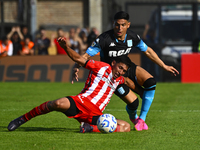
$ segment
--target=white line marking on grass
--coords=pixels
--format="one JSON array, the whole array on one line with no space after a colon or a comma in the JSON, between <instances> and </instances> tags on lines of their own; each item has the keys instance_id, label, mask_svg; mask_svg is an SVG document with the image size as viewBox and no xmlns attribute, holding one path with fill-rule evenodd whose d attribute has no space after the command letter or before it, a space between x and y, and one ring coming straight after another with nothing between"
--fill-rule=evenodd
<instances>
[{"instance_id":1,"label":"white line marking on grass","mask_svg":"<svg viewBox=\"0 0 200 150\"><path fill-rule=\"evenodd\" d=\"M179 113L183 112L187 112L185 113L192 112L199 113L200 111L200 110L149 110L149 112L169 112L174 113L181 112ZM0 111L4 112L7 111L29 111L25 109L0 109ZM106 109L104 110L109 112L113 111L118 112L122 111L122 112L127 110L123 109ZM139 112L142 110L137 110Z\"/></svg>"},{"instance_id":2,"label":"white line marking on grass","mask_svg":"<svg viewBox=\"0 0 200 150\"><path fill-rule=\"evenodd\" d=\"M199 113L200 111L200 110L149 110L149 112L169 112L173 113L182 112L195 112ZM105 109L105 111L127 111L124 109ZM141 110L137 110L138 112Z\"/></svg>"}]
</instances>

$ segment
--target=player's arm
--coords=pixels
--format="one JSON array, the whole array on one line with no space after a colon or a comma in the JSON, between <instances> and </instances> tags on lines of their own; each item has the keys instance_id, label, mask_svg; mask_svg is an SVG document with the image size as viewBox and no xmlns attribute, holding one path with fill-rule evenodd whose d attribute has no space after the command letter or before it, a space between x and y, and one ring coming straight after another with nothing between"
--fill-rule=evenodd
<instances>
[{"instance_id":1,"label":"player's arm","mask_svg":"<svg viewBox=\"0 0 200 150\"><path fill-rule=\"evenodd\" d=\"M97 41L93 42L93 44L85 51L87 52L83 54L82 57L83 57L87 60L91 57L95 55L99 52L101 51L101 49L98 42ZM78 74L80 66L79 64L75 64L73 68L72 77L72 82L71 80L72 85L74 82L74 78L77 82L78 80Z\"/></svg>"},{"instance_id":2,"label":"player's arm","mask_svg":"<svg viewBox=\"0 0 200 150\"><path fill-rule=\"evenodd\" d=\"M91 57L89 54L85 53L82 55L81 56L87 60ZM77 69L81 67L78 63L75 63L74 67L72 68L77 68Z\"/></svg>"},{"instance_id":3,"label":"player's arm","mask_svg":"<svg viewBox=\"0 0 200 150\"><path fill-rule=\"evenodd\" d=\"M180 73L172 66L169 66L164 63L158 56L154 51L154 50L149 47L148 46L146 51L144 51L144 54L151 60L165 70L171 73L175 76Z\"/></svg>"},{"instance_id":4,"label":"player's arm","mask_svg":"<svg viewBox=\"0 0 200 150\"><path fill-rule=\"evenodd\" d=\"M158 65L165 70L171 73L175 76L178 74L180 73L172 66L169 66L165 65L165 64L158 56L154 51L154 50L149 47L139 38L138 39L138 44L135 46L137 47L152 61Z\"/></svg>"},{"instance_id":5,"label":"player's arm","mask_svg":"<svg viewBox=\"0 0 200 150\"><path fill-rule=\"evenodd\" d=\"M84 66L87 60L76 52L70 48L67 44L67 42L65 38L59 37L61 38L58 38L59 45L63 48L70 58L77 63L82 66Z\"/></svg>"},{"instance_id":6,"label":"player's arm","mask_svg":"<svg viewBox=\"0 0 200 150\"><path fill-rule=\"evenodd\" d=\"M101 49L98 42L97 41L93 42L93 43L86 51L82 56L83 57L87 60L91 57L97 54L97 53L101 51ZM74 68L80 68L80 66L76 64L75 64Z\"/></svg>"},{"instance_id":7,"label":"player's arm","mask_svg":"<svg viewBox=\"0 0 200 150\"><path fill-rule=\"evenodd\" d=\"M74 82L74 78L77 82L78 80L78 76L79 68L81 67L80 64L76 63L75 64L73 67L72 75L72 79L71 83L73 84ZM89 59L90 55L86 53L81 56L87 60Z\"/></svg>"},{"instance_id":8,"label":"player's arm","mask_svg":"<svg viewBox=\"0 0 200 150\"><path fill-rule=\"evenodd\" d=\"M135 85L133 81L127 77L124 77L124 84L126 84L129 88L134 89L135 89Z\"/></svg>"}]
</instances>

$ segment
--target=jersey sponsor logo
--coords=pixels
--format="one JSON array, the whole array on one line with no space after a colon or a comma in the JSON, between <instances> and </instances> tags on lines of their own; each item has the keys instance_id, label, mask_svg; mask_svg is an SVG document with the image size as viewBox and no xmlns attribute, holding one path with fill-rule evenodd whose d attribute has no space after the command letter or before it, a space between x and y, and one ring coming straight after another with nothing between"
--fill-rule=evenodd
<instances>
[{"instance_id":1,"label":"jersey sponsor logo","mask_svg":"<svg viewBox=\"0 0 200 150\"><path fill-rule=\"evenodd\" d=\"M114 87L109 79L105 77L103 77L102 80L105 81L112 90L115 90L115 87Z\"/></svg>"},{"instance_id":2,"label":"jersey sponsor logo","mask_svg":"<svg viewBox=\"0 0 200 150\"><path fill-rule=\"evenodd\" d=\"M108 53L109 57L116 57L130 53L131 49L132 48L128 48L125 50L113 51L109 51L109 55Z\"/></svg>"},{"instance_id":3,"label":"jersey sponsor logo","mask_svg":"<svg viewBox=\"0 0 200 150\"><path fill-rule=\"evenodd\" d=\"M116 46L114 42L111 42L109 46L110 47Z\"/></svg>"},{"instance_id":4,"label":"jersey sponsor logo","mask_svg":"<svg viewBox=\"0 0 200 150\"><path fill-rule=\"evenodd\" d=\"M127 45L128 47L132 47L133 46L132 41L133 40L127 40Z\"/></svg>"}]
</instances>

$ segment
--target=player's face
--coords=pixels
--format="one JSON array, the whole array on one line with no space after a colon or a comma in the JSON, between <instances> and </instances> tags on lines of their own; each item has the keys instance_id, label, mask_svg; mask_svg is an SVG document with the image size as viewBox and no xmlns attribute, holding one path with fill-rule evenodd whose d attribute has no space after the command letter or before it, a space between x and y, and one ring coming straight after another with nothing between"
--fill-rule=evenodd
<instances>
[{"instance_id":1,"label":"player's face","mask_svg":"<svg viewBox=\"0 0 200 150\"><path fill-rule=\"evenodd\" d=\"M113 78L115 79L125 74L128 69L128 66L126 64L119 62L121 63L116 63L116 61L113 61L111 64L112 68Z\"/></svg>"},{"instance_id":2,"label":"player's face","mask_svg":"<svg viewBox=\"0 0 200 150\"><path fill-rule=\"evenodd\" d=\"M124 40L127 30L130 26L130 22L126 21L128 20L122 19L117 19L119 20L115 20L113 26L114 29L114 33L117 39L122 40Z\"/></svg>"}]
</instances>

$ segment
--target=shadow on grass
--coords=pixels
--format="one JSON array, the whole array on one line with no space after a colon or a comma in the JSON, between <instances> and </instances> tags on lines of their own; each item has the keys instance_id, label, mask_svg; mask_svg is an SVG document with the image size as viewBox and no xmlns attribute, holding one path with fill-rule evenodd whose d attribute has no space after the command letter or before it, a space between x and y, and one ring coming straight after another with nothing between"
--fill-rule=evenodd
<instances>
[{"instance_id":1,"label":"shadow on grass","mask_svg":"<svg viewBox=\"0 0 200 150\"><path fill-rule=\"evenodd\" d=\"M26 132L30 132L35 131L33 132L38 131L57 131L61 132L59 131L66 132L70 132L79 133L79 129L75 128L63 128L49 127L50 128L44 127L20 127L14 131L17 132L22 132L22 131ZM0 126L0 132L9 132L7 128L7 126Z\"/></svg>"}]
</instances>

